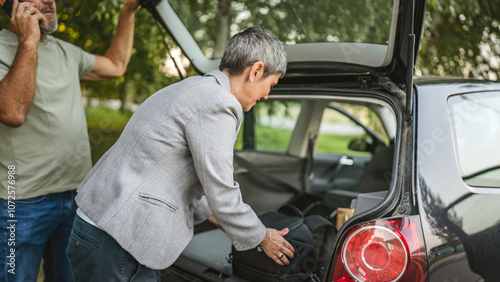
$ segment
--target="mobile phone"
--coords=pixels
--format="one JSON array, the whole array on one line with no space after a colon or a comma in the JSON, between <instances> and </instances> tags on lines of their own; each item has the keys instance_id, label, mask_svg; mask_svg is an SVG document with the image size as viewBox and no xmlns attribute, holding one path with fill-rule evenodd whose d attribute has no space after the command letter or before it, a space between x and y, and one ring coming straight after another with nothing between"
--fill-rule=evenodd
<instances>
[{"instance_id":1,"label":"mobile phone","mask_svg":"<svg viewBox=\"0 0 500 282\"><path fill-rule=\"evenodd\" d=\"M2 7L2 8L6 14L10 17L11 15L13 3L13 0L6 0ZM19 0L19 3L24 2L21 0Z\"/></svg>"},{"instance_id":2,"label":"mobile phone","mask_svg":"<svg viewBox=\"0 0 500 282\"><path fill-rule=\"evenodd\" d=\"M13 0L6 0L2 7L3 11L10 17L11 15L13 4ZM39 21L39 25L41 28L42 21ZM18 0L19 3L25 2L22 0Z\"/></svg>"}]
</instances>

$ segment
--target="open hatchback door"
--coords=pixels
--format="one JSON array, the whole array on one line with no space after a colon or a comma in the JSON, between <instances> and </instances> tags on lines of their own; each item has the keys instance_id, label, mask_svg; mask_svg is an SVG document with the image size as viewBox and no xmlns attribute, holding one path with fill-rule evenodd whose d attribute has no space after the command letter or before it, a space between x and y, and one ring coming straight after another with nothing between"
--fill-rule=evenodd
<instances>
[{"instance_id":1,"label":"open hatchback door","mask_svg":"<svg viewBox=\"0 0 500 282\"><path fill-rule=\"evenodd\" d=\"M166 29L182 50L197 71L202 74L217 69L225 46L229 38L236 33L254 25L258 25L276 34L286 47L289 65L286 78L318 76L354 76L368 73L376 77L388 76L394 83L407 83L407 73L412 74L413 61L416 57L421 33L425 6L425 0L380 0L368 1L364 0L310 1L276 0L266 1L224 0L196 1L172 0L145 0L142 5L147 7Z\"/></svg>"}]
</instances>

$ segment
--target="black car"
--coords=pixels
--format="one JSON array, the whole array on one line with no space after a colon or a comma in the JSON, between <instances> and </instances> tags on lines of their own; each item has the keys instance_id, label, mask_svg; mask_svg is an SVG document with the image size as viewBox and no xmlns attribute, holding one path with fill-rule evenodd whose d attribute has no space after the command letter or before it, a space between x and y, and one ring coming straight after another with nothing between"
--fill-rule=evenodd
<instances>
[{"instance_id":1,"label":"black car","mask_svg":"<svg viewBox=\"0 0 500 282\"><path fill-rule=\"evenodd\" d=\"M287 74L271 92L268 101L258 103L250 112L245 113L244 122L235 146L235 179L240 183L243 198L258 214L292 204L305 214L320 215L335 225L337 230L331 237L332 245L323 255L329 262L312 280L329 281L498 281L500 271L500 83L452 78L420 78L413 80L413 71L422 28L425 0L364 1L354 0L301 2L289 0L249 1L218 1L150 0L142 3L162 25L182 49L196 70L202 74L217 68L221 52L230 35L252 25L260 25L272 31L285 43L289 62ZM175 264L165 272L166 280L177 278L189 281L239 281L247 279L234 274L230 257L231 241L221 230L202 224L196 227L194 238Z\"/></svg>"}]
</instances>

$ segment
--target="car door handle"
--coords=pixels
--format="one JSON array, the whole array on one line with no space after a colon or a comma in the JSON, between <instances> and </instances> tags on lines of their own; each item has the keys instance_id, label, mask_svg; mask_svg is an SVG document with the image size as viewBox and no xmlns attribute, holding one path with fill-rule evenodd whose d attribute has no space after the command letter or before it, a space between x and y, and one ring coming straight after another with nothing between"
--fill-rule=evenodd
<instances>
[{"instance_id":1,"label":"car door handle","mask_svg":"<svg viewBox=\"0 0 500 282\"><path fill-rule=\"evenodd\" d=\"M354 164L354 160L349 158L348 156L344 155L340 157L339 162L341 164L345 166L352 166Z\"/></svg>"},{"instance_id":2,"label":"car door handle","mask_svg":"<svg viewBox=\"0 0 500 282\"><path fill-rule=\"evenodd\" d=\"M339 159L335 168L329 179L329 182L333 182L340 174L342 170L345 166L351 166L354 164L354 160L345 155L342 155Z\"/></svg>"}]
</instances>

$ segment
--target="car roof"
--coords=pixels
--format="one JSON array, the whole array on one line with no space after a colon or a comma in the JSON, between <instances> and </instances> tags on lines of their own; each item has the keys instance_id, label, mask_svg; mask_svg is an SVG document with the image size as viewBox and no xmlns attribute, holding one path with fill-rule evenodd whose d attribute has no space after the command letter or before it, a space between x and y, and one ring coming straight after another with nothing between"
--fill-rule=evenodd
<instances>
[{"instance_id":1,"label":"car roof","mask_svg":"<svg viewBox=\"0 0 500 282\"><path fill-rule=\"evenodd\" d=\"M426 77L416 77L414 80L414 84L418 90L418 94L428 93L433 96L440 94L445 96L456 94L473 92L496 91L500 91L500 82L472 78L454 77L424 76Z\"/></svg>"}]
</instances>

